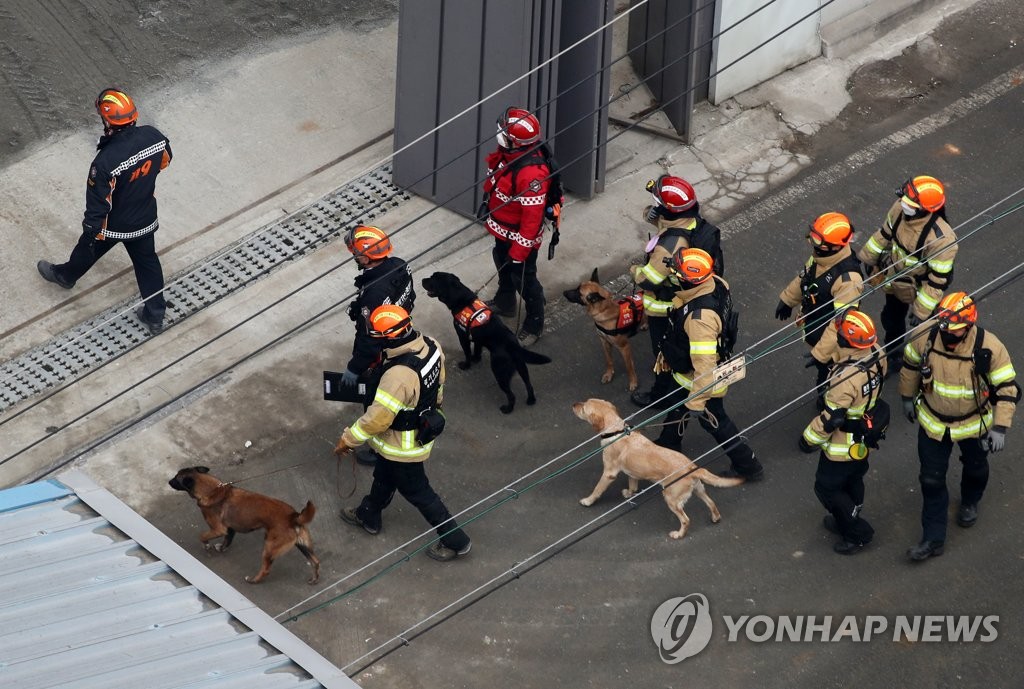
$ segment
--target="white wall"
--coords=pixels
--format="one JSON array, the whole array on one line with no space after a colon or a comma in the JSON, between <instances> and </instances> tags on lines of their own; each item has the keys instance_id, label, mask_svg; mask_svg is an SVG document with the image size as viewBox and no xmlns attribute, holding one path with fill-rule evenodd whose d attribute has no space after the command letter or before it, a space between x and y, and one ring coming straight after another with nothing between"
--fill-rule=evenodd
<instances>
[{"instance_id":1,"label":"white wall","mask_svg":"<svg viewBox=\"0 0 1024 689\"><path fill-rule=\"evenodd\" d=\"M819 15L814 14L734 65L726 67L753 48L820 6L819 0L778 0L749 19L736 25L745 16L764 5L764 0L719 0L716 4L714 31L716 36L726 29L726 33L714 41L711 68L712 74L724 70L710 79L709 100L717 104L765 80L821 54L821 42L819 36ZM859 4L868 0L839 0L833 4Z\"/></svg>"},{"instance_id":2,"label":"white wall","mask_svg":"<svg viewBox=\"0 0 1024 689\"><path fill-rule=\"evenodd\" d=\"M820 25L825 26L851 13L873 4L876 4L878 0L836 0L823 8L820 14ZM819 4L825 1L819 0Z\"/></svg>"}]
</instances>

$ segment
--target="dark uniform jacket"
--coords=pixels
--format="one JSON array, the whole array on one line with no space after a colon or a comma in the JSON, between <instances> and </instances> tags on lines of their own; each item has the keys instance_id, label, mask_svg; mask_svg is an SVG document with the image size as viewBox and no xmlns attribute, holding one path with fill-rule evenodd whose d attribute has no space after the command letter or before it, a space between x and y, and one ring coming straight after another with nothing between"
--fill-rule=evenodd
<instances>
[{"instance_id":1,"label":"dark uniform jacket","mask_svg":"<svg viewBox=\"0 0 1024 689\"><path fill-rule=\"evenodd\" d=\"M172 155L169 140L156 127L135 125L119 129L101 139L87 179L86 206L83 222L83 230L98 239L134 239L155 231L158 227L155 185L158 174L169 165Z\"/></svg>"},{"instance_id":2,"label":"dark uniform jacket","mask_svg":"<svg viewBox=\"0 0 1024 689\"><path fill-rule=\"evenodd\" d=\"M389 256L377 265L362 272L355 279L354 283L359 292L349 309L349 314L356 325L356 331L352 358L347 365L348 370L358 374L366 370L378 357L382 350L384 339L369 337L368 319L375 308L385 304L399 305L411 314L414 306L415 294L411 272L405 261L395 256Z\"/></svg>"}]
</instances>

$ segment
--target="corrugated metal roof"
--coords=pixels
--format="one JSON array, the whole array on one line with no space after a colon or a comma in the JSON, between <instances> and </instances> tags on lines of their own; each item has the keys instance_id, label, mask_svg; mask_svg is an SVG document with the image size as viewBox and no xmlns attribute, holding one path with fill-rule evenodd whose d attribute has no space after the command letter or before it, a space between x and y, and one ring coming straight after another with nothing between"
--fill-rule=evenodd
<instances>
[{"instance_id":1,"label":"corrugated metal roof","mask_svg":"<svg viewBox=\"0 0 1024 689\"><path fill-rule=\"evenodd\" d=\"M76 470L52 480L0 491L0 686L22 689L63 688L199 689L358 688L354 682L119 500Z\"/></svg>"}]
</instances>

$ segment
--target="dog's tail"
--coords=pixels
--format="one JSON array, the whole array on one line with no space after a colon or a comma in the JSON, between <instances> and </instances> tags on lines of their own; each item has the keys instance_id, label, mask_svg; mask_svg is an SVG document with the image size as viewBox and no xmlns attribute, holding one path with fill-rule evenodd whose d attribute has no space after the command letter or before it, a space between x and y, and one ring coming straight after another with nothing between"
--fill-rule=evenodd
<instances>
[{"instance_id":1,"label":"dog's tail","mask_svg":"<svg viewBox=\"0 0 1024 689\"><path fill-rule=\"evenodd\" d=\"M517 355L521 360L528 364L541 365L551 363L552 359L547 356L520 346Z\"/></svg>"},{"instance_id":2,"label":"dog's tail","mask_svg":"<svg viewBox=\"0 0 1024 689\"><path fill-rule=\"evenodd\" d=\"M728 478L719 476L706 469L701 468L693 472L693 476L705 483L717 487L735 487L744 484L746 479L742 477Z\"/></svg>"},{"instance_id":3,"label":"dog's tail","mask_svg":"<svg viewBox=\"0 0 1024 689\"><path fill-rule=\"evenodd\" d=\"M294 513L291 519L293 528L298 528L311 522L314 518L316 513L316 509L314 505L311 501L307 501L306 505L301 512Z\"/></svg>"}]
</instances>

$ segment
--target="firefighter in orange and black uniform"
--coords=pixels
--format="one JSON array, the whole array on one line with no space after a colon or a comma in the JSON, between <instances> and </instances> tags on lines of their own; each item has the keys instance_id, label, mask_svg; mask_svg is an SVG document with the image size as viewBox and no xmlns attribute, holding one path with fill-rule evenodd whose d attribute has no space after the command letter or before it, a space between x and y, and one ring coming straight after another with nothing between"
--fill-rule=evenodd
<instances>
[{"instance_id":1,"label":"firefighter in orange and black uniform","mask_svg":"<svg viewBox=\"0 0 1024 689\"><path fill-rule=\"evenodd\" d=\"M657 233L646 246L646 264L642 266L631 266L630 270L634 283L643 290L643 300L654 356L659 355L659 346L670 326L667 315L679 286L672 275L670 265L673 256L681 249L692 248L702 249L712 257L717 275L724 276L724 261L720 241L720 230L702 217L694 189L684 178L664 174L656 180L648 180L646 187L656 202L643 210L643 219L657 228ZM645 407L653 404L662 409L672 404L668 400L658 402L677 387L669 373L656 373L654 383L650 391L633 391L631 401L638 406Z\"/></svg>"},{"instance_id":2,"label":"firefighter in orange and black uniform","mask_svg":"<svg viewBox=\"0 0 1024 689\"><path fill-rule=\"evenodd\" d=\"M162 332L165 312L164 281L161 264L155 249L154 234L158 227L155 185L158 174L170 164L172 153L168 138L153 126L137 126L138 113L134 101L119 88L106 88L97 97L95 105L105 130L97 145L98 152L92 163L87 180L86 201L82 233L67 263L55 265L41 260L36 265L43 278L69 290L105 253L118 243L123 243L130 257L144 304L137 309L136 315L153 335Z\"/></svg>"},{"instance_id":3,"label":"firefighter in orange and black uniform","mask_svg":"<svg viewBox=\"0 0 1024 689\"><path fill-rule=\"evenodd\" d=\"M491 255L498 275L497 293L486 304L502 316L515 315L517 293L522 295L526 314L517 338L526 347L536 342L543 332L545 303L543 288L537 277L537 259L543 235L547 194L552 172L541 139L540 121L525 108L509 107L498 119L497 141L500 147L486 157L487 177L483 184L486 208L479 213L487 229L496 239Z\"/></svg>"},{"instance_id":4,"label":"firefighter in orange and black uniform","mask_svg":"<svg viewBox=\"0 0 1024 689\"><path fill-rule=\"evenodd\" d=\"M858 308L863 291L864 283L859 260L853 255L850 243L855 231L846 215L836 212L829 212L819 216L810 227L808 239L812 246L812 255L806 262L803 269L787 286L780 295L775 315L778 320L789 320L796 305L800 307L800 320L804 333L804 340L811 348L809 365L817 368L816 383L820 409L825 393L823 386L838 349L836 330L826 325L831 323L836 314L848 308Z\"/></svg>"}]
</instances>

